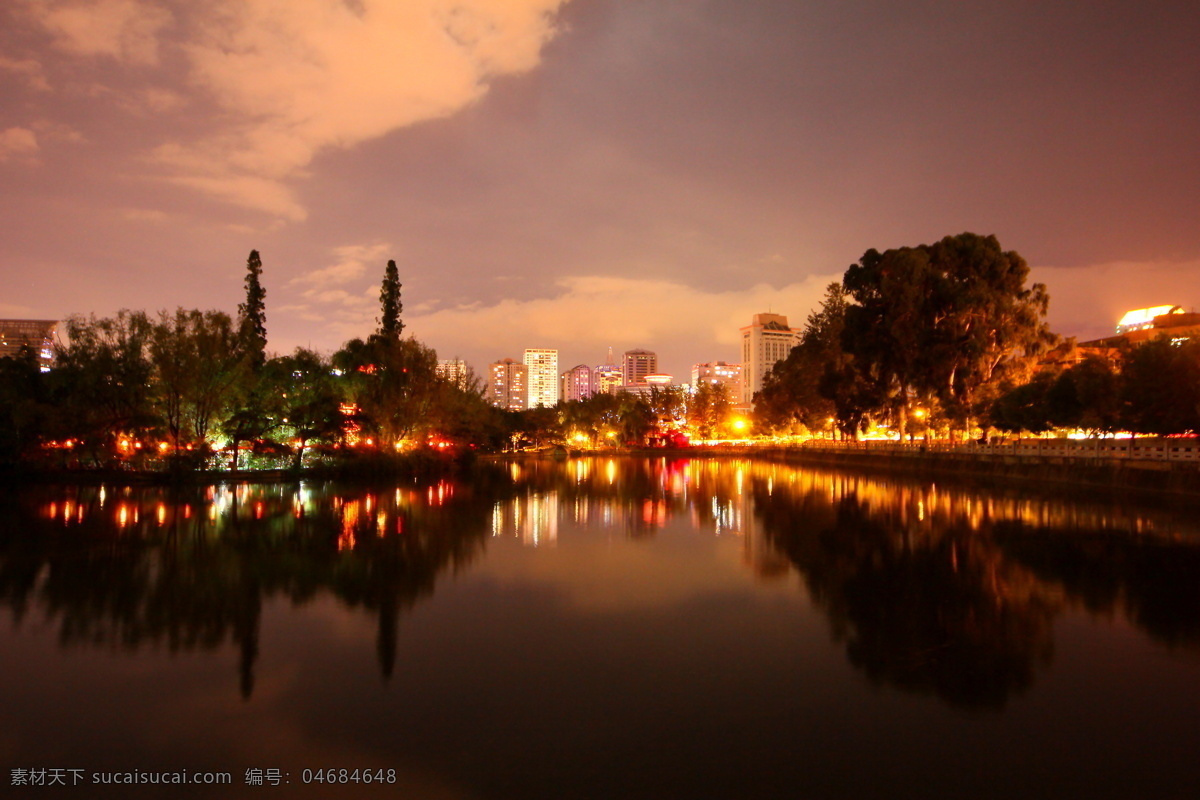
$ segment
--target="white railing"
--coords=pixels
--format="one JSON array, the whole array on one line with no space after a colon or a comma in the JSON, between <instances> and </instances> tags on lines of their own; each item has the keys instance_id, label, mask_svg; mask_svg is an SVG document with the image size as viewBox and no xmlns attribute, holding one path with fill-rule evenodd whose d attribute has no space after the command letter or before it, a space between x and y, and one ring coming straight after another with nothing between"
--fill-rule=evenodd
<instances>
[{"instance_id":1,"label":"white railing","mask_svg":"<svg viewBox=\"0 0 1200 800\"><path fill-rule=\"evenodd\" d=\"M980 443L859 441L846 441L812 440L800 446L805 449L835 452L867 452L905 454L938 453L1037 458L1106 459L1200 462L1200 440L1184 439L1177 441L1157 439L1106 439L1084 440L1052 439L1024 439L1015 441L985 444Z\"/></svg>"}]
</instances>

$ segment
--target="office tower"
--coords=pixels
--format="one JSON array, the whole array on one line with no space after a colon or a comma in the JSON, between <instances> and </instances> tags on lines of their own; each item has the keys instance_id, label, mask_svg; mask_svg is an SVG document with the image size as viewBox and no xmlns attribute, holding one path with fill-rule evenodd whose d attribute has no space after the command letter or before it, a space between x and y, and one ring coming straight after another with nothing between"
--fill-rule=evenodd
<instances>
[{"instance_id":1,"label":"office tower","mask_svg":"<svg viewBox=\"0 0 1200 800\"><path fill-rule=\"evenodd\" d=\"M540 406L551 407L558 403L559 391L558 351L554 349L535 349L524 350L524 363L527 369L527 408L535 408Z\"/></svg>"},{"instance_id":2,"label":"office tower","mask_svg":"<svg viewBox=\"0 0 1200 800\"><path fill-rule=\"evenodd\" d=\"M657 373L657 358L656 353L642 349L635 349L624 352L623 363L623 380L625 388L637 387L646 385L646 376Z\"/></svg>"},{"instance_id":3,"label":"office tower","mask_svg":"<svg viewBox=\"0 0 1200 800\"><path fill-rule=\"evenodd\" d=\"M526 408L527 367L511 358L507 358L490 365L487 398L492 405L507 410L522 410Z\"/></svg>"},{"instance_id":4,"label":"office tower","mask_svg":"<svg viewBox=\"0 0 1200 800\"><path fill-rule=\"evenodd\" d=\"M713 361L694 365L692 369L691 382L693 390L702 383L722 386L730 402L735 403L742 403L742 364L729 364L723 361Z\"/></svg>"},{"instance_id":5,"label":"office tower","mask_svg":"<svg viewBox=\"0 0 1200 800\"><path fill-rule=\"evenodd\" d=\"M561 397L567 401L574 401L586 399L592 395L594 390L592 377L592 370L583 363L561 374Z\"/></svg>"},{"instance_id":6,"label":"office tower","mask_svg":"<svg viewBox=\"0 0 1200 800\"><path fill-rule=\"evenodd\" d=\"M748 406L752 404L754 394L762 389L764 375L779 361L787 357L792 348L798 343L801 331L789 328L786 316L770 313L754 314L751 324L740 329L742 336L742 355L743 381L741 402Z\"/></svg>"}]
</instances>

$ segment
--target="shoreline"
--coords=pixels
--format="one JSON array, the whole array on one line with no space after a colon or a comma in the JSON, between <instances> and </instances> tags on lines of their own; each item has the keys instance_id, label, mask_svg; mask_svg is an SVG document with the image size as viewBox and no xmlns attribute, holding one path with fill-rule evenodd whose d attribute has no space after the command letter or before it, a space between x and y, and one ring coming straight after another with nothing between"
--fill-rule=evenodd
<instances>
[{"instance_id":1,"label":"shoreline","mask_svg":"<svg viewBox=\"0 0 1200 800\"><path fill-rule=\"evenodd\" d=\"M805 445L748 445L665 448L626 448L477 454L467 458L429 458L407 463L370 463L291 469L227 472L205 471L177 474L149 471L115 470L57 470L35 471L7 470L0 474L2 484L48 484L158 486L206 486L233 483L285 483L314 480L372 481L444 476L465 470L474 462L487 463L548 459L559 460L587 457L611 457L724 459L739 458L849 470L926 477L956 477L1013 485L1129 492L1147 495L1200 498L1200 461L1175 461L1117 458L1083 458L1058 455L1023 455L971 452L963 448L936 450L834 447Z\"/></svg>"}]
</instances>

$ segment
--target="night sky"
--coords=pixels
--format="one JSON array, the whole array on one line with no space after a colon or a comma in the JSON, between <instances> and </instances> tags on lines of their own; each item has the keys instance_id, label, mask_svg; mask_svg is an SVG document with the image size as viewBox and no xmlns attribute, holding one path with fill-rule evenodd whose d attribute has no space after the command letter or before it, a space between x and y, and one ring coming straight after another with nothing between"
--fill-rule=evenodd
<instances>
[{"instance_id":1,"label":"night sky","mask_svg":"<svg viewBox=\"0 0 1200 800\"><path fill-rule=\"evenodd\" d=\"M400 265L407 332L482 373L488 362L534 347L557 347L562 369L641 346L660 353L660 368L685 380L694 361L739 360L738 329L755 313L774 310L801 326L828 284L867 249L919 244L964 231L992 234L1025 257L1050 292L1052 328L1085 339L1107 334L1125 309L1164 304L1200 306L1200 5L1190 2L961 2L665 0L5 0L0 7L0 316L37 318L183 306L237 311L249 250L262 252L270 349L284 353L300 345L328 351L375 328L380 280L389 257Z\"/></svg>"}]
</instances>

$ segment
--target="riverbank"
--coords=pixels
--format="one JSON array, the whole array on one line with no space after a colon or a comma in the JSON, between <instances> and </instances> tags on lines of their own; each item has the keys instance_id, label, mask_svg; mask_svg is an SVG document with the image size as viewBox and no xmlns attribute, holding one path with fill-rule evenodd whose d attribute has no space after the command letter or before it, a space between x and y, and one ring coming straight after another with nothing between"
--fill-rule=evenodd
<instances>
[{"instance_id":1,"label":"riverbank","mask_svg":"<svg viewBox=\"0 0 1200 800\"><path fill-rule=\"evenodd\" d=\"M981 452L965 448L936 450L871 448L860 449L812 446L755 448L754 456L791 463L937 477L970 477L987 481L1043 486L1052 485L1100 490L1181 495L1200 498L1200 462L1193 461L1095 456L1090 458L1060 454L1038 455L1008 453L1003 451Z\"/></svg>"}]
</instances>

